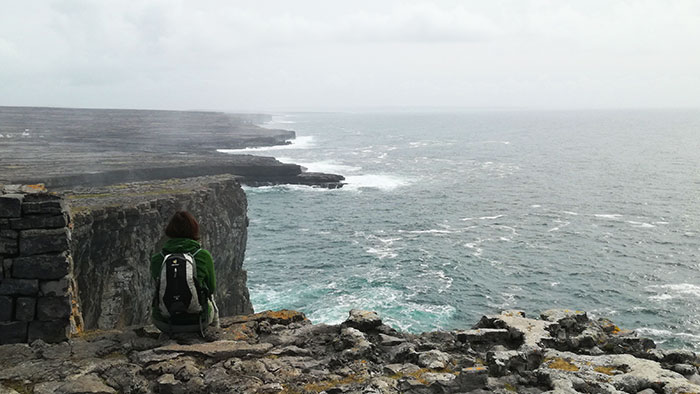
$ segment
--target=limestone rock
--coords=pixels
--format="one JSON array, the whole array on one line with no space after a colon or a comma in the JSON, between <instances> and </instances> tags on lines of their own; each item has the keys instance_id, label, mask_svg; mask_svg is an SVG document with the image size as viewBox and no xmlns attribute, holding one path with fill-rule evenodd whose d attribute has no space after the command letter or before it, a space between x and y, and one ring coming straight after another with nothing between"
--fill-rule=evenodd
<instances>
[{"instance_id":1,"label":"limestone rock","mask_svg":"<svg viewBox=\"0 0 700 394\"><path fill-rule=\"evenodd\" d=\"M13 317L14 303L14 298L7 296L0 296L0 322L8 322L12 321Z\"/></svg>"},{"instance_id":2,"label":"limestone rock","mask_svg":"<svg viewBox=\"0 0 700 394\"><path fill-rule=\"evenodd\" d=\"M342 325L350 327L357 329L361 331L368 331L378 327L382 324L381 318L379 316L376 312L353 309L349 313L349 318Z\"/></svg>"},{"instance_id":3,"label":"limestone rock","mask_svg":"<svg viewBox=\"0 0 700 394\"><path fill-rule=\"evenodd\" d=\"M55 254L47 254L16 258L12 260L13 277L18 278L49 280L54 280L61 279L70 273L70 262L66 253L57 253Z\"/></svg>"},{"instance_id":4,"label":"limestone rock","mask_svg":"<svg viewBox=\"0 0 700 394\"><path fill-rule=\"evenodd\" d=\"M57 388L56 392L62 394L116 394L116 391L112 388L106 385L97 375L90 374L88 375L78 376L62 384Z\"/></svg>"},{"instance_id":5,"label":"limestone rock","mask_svg":"<svg viewBox=\"0 0 700 394\"><path fill-rule=\"evenodd\" d=\"M177 353L197 355L214 359L225 359L235 357L240 357L250 355L260 355L265 353L272 348L272 345L265 343L252 345L245 342L224 340L213 342L200 344L186 345L170 345L153 349L157 353Z\"/></svg>"},{"instance_id":6,"label":"limestone rock","mask_svg":"<svg viewBox=\"0 0 700 394\"><path fill-rule=\"evenodd\" d=\"M5 194L0 196L0 218L12 218L21 216L22 203L24 196L23 194Z\"/></svg>"},{"instance_id":7,"label":"limestone rock","mask_svg":"<svg viewBox=\"0 0 700 394\"><path fill-rule=\"evenodd\" d=\"M39 288L39 284L38 280L32 279L2 279L0 282L0 295L29 296L33 296L37 295Z\"/></svg>"},{"instance_id":8,"label":"limestone rock","mask_svg":"<svg viewBox=\"0 0 700 394\"><path fill-rule=\"evenodd\" d=\"M425 368L434 369L444 369L450 364L451 358L449 354L442 352L438 350L430 350L430 351L419 353L418 360L418 365Z\"/></svg>"},{"instance_id":9,"label":"limestone rock","mask_svg":"<svg viewBox=\"0 0 700 394\"><path fill-rule=\"evenodd\" d=\"M383 334L379 334L380 341L380 345L383 346L395 346L406 342L406 340L405 339L392 336Z\"/></svg>"},{"instance_id":10,"label":"limestone rock","mask_svg":"<svg viewBox=\"0 0 700 394\"><path fill-rule=\"evenodd\" d=\"M0 325L0 345L27 342L27 332L28 322L2 322Z\"/></svg>"},{"instance_id":11,"label":"limestone rock","mask_svg":"<svg viewBox=\"0 0 700 394\"><path fill-rule=\"evenodd\" d=\"M58 252L63 252L69 249L70 233L67 228L62 228L58 229L24 230L20 232L19 243L19 251L22 256L26 256Z\"/></svg>"},{"instance_id":12,"label":"limestone rock","mask_svg":"<svg viewBox=\"0 0 700 394\"><path fill-rule=\"evenodd\" d=\"M64 212L63 214L49 216L43 215L27 215L20 218L10 219L10 227L15 230L22 230L42 228L44 229L53 228L62 228L67 226L69 222L68 217Z\"/></svg>"}]
</instances>

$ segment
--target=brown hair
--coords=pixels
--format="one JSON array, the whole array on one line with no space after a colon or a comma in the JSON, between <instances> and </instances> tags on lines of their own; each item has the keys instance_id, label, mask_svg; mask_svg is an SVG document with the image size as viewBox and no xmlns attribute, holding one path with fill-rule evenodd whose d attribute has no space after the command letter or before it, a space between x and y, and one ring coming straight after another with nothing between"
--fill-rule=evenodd
<instances>
[{"instance_id":1,"label":"brown hair","mask_svg":"<svg viewBox=\"0 0 700 394\"><path fill-rule=\"evenodd\" d=\"M200 239L199 230L199 225L198 223L192 214L186 211L177 211L174 215L165 229L166 236L173 238L189 238L197 241Z\"/></svg>"}]
</instances>

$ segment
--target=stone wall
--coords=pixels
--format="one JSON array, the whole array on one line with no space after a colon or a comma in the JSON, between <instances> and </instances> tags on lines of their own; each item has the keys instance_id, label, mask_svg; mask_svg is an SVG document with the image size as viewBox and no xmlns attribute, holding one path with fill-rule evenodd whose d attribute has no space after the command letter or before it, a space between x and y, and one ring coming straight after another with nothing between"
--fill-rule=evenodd
<instances>
[{"instance_id":1,"label":"stone wall","mask_svg":"<svg viewBox=\"0 0 700 394\"><path fill-rule=\"evenodd\" d=\"M71 233L64 201L58 196L46 193L41 187L0 186L0 263L2 270L0 277L0 344L32 341L39 338L47 342L57 342L68 338L72 325L75 330L80 324L79 314L74 313L72 294L74 290L71 254L69 248Z\"/></svg>"},{"instance_id":2,"label":"stone wall","mask_svg":"<svg viewBox=\"0 0 700 394\"><path fill-rule=\"evenodd\" d=\"M165 240L163 230L176 210L189 210L199 220L203 247L212 253L217 277L216 299L222 315L251 313L252 309L246 285L246 272L242 269L247 235L247 200L237 181L232 176L215 176L152 182L131 183L82 192L74 191L65 195L73 213L74 226L71 247L80 297L80 305L86 328L112 329L148 322L154 287L149 271L150 257L159 250Z\"/></svg>"}]
</instances>

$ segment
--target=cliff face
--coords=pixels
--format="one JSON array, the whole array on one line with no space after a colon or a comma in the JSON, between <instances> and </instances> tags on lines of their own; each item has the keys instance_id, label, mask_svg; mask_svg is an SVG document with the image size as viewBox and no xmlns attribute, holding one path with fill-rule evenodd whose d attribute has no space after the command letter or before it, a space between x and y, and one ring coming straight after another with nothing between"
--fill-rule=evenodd
<instances>
[{"instance_id":1,"label":"cliff face","mask_svg":"<svg viewBox=\"0 0 700 394\"><path fill-rule=\"evenodd\" d=\"M187 210L193 213L200 223L203 247L209 250L214 258L218 286L216 298L222 315L251 313L252 309L246 284L246 272L242 269L247 235L247 200L237 181L229 176L219 176L111 186L100 190L72 191L66 195L72 209L74 226L71 247L73 254L81 309L86 328L110 329L148 322L154 286L149 273L150 256L159 250L165 240L163 229L176 210Z\"/></svg>"}]
</instances>

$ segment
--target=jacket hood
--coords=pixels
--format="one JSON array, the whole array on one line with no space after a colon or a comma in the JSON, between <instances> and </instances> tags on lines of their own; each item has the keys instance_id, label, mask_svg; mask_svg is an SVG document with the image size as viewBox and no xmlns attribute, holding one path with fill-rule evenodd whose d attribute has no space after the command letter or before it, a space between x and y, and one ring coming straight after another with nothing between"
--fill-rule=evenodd
<instances>
[{"instance_id":1,"label":"jacket hood","mask_svg":"<svg viewBox=\"0 0 700 394\"><path fill-rule=\"evenodd\" d=\"M163 252L167 254L168 253L192 253L196 251L201 248L201 244L197 241L191 239L185 238L172 238L167 241L163 247Z\"/></svg>"}]
</instances>

